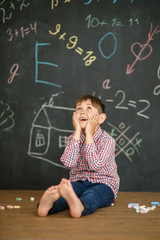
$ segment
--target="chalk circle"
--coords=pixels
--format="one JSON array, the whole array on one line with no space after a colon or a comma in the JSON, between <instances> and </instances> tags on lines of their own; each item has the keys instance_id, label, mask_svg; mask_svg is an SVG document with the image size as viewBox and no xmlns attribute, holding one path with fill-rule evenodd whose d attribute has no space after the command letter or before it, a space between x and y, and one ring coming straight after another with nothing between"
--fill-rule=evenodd
<instances>
[{"instance_id":1,"label":"chalk circle","mask_svg":"<svg viewBox=\"0 0 160 240\"><path fill-rule=\"evenodd\" d=\"M122 137L119 141L119 145L122 146L125 144L126 140L123 138Z\"/></svg>"},{"instance_id":2,"label":"chalk circle","mask_svg":"<svg viewBox=\"0 0 160 240\"><path fill-rule=\"evenodd\" d=\"M119 124L119 129L124 129L125 128L125 124L123 122Z\"/></svg>"}]
</instances>

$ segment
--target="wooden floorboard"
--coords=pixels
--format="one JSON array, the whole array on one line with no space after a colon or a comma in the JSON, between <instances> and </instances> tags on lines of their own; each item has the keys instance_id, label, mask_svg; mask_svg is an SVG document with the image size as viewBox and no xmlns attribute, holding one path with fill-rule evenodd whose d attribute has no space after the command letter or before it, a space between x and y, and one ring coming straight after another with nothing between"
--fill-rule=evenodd
<instances>
[{"instance_id":1,"label":"wooden floorboard","mask_svg":"<svg viewBox=\"0 0 160 240\"><path fill-rule=\"evenodd\" d=\"M39 240L43 239L48 240L48 239L57 240L83 240L81 239L90 240L133 240L160 240L160 208L157 207L154 211L151 211L143 215L136 213L134 209L128 209L128 203L133 202L138 202L142 205L150 206L151 201L160 201L160 193L130 192L120 192L114 206L97 210L95 213L79 219L75 219L71 218L68 210L43 218L37 217L36 205L44 191L1 190L0 191L0 205L6 206L8 205L19 205L21 209L10 209L0 210L0 240L21 239L32 239ZM16 201L16 197L23 198L20 202ZM30 197L34 197L35 201L34 202L30 201Z\"/></svg>"}]
</instances>

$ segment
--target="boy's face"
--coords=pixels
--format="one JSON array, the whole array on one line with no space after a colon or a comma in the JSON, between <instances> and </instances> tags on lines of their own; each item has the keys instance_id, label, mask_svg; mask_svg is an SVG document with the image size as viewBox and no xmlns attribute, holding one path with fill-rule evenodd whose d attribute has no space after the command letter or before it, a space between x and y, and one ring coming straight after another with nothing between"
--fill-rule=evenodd
<instances>
[{"instance_id":1,"label":"boy's face","mask_svg":"<svg viewBox=\"0 0 160 240\"><path fill-rule=\"evenodd\" d=\"M77 104L75 114L76 112L76 117L83 131L84 131L88 122L88 121L93 115L98 114L99 114L98 109L99 108L94 107L92 104L91 100L89 99L85 101L81 101L83 102Z\"/></svg>"}]
</instances>

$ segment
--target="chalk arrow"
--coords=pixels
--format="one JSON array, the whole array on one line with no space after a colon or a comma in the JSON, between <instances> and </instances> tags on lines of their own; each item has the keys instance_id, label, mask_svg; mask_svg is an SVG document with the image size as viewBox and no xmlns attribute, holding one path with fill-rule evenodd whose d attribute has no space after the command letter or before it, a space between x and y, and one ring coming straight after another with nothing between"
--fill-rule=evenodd
<instances>
[{"instance_id":1,"label":"chalk arrow","mask_svg":"<svg viewBox=\"0 0 160 240\"><path fill-rule=\"evenodd\" d=\"M128 63L127 65L126 74L130 74L136 70L134 69L132 68L134 67L132 63L131 67Z\"/></svg>"},{"instance_id":2,"label":"chalk arrow","mask_svg":"<svg viewBox=\"0 0 160 240\"><path fill-rule=\"evenodd\" d=\"M148 43L153 40L154 33L155 34L156 34L160 32L160 30L158 30L159 26L158 24L156 28L155 28L153 32L152 31L152 24L151 22L150 28L150 32L148 34L148 39L146 43L145 44L141 44L138 42L132 44L131 47L131 51L136 58L134 62L133 62L131 66L128 63L126 70L126 74L130 74L136 70L134 69L133 69L137 62L138 61L142 61L149 57L152 53L152 46ZM134 48L137 45L140 49L140 51L138 55L135 53ZM144 51L147 47L149 49L147 54L143 57L141 57L141 55Z\"/></svg>"}]
</instances>

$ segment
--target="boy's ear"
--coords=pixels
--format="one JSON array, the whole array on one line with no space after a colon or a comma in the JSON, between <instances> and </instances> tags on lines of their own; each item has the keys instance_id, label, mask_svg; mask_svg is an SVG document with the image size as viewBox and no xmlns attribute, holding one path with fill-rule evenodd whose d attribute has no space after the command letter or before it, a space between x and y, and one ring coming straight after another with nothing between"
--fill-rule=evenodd
<instances>
[{"instance_id":1,"label":"boy's ear","mask_svg":"<svg viewBox=\"0 0 160 240\"><path fill-rule=\"evenodd\" d=\"M101 113L99 116L99 124L102 124L105 120L107 117L105 113Z\"/></svg>"}]
</instances>

